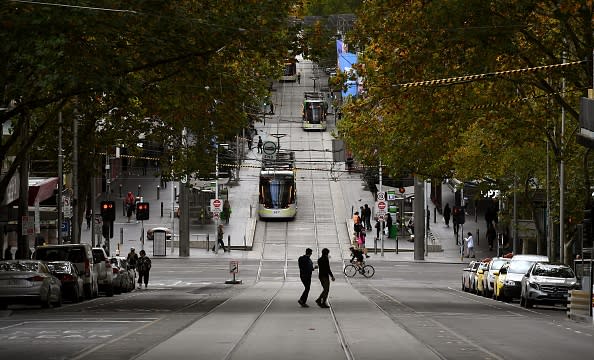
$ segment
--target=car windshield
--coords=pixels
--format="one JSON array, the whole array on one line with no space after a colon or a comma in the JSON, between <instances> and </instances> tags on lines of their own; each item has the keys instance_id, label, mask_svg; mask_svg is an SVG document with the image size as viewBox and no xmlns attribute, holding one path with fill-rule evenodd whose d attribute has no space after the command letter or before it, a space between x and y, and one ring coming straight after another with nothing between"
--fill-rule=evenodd
<instances>
[{"instance_id":1,"label":"car windshield","mask_svg":"<svg viewBox=\"0 0 594 360\"><path fill-rule=\"evenodd\" d=\"M541 265L535 267L533 271L533 275L538 276L552 277L561 278L574 278L575 276L573 271L571 268L558 266L539 266Z\"/></svg>"},{"instance_id":2,"label":"car windshield","mask_svg":"<svg viewBox=\"0 0 594 360\"><path fill-rule=\"evenodd\" d=\"M31 271L33 272L37 272L39 268L39 263L35 262L4 262L0 264L0 271L7 272L27 272Z\"/></svg>"},{"instance_id":3,"label":"car windshield","mask_svg":"<svg viewBox=\"0 0 594 360\"><path fill-rule=\"evenodd\" d=\"M493 260L492 264L491 265L491 270L499 270L502 266L508 262L507 260Z\"/></svg>"},{"instance_id":4,"label":"car windshield","mask_svg":"<svg viewBox=\"0 0 594 360\"><path fill-rule=\"evenodd\" d=\"M535 261L520 260L516 260L511 262L508 270L508 273L513 273L524 274L528 271L530 267L534 262Z\"/></svg>"}]
</instances>

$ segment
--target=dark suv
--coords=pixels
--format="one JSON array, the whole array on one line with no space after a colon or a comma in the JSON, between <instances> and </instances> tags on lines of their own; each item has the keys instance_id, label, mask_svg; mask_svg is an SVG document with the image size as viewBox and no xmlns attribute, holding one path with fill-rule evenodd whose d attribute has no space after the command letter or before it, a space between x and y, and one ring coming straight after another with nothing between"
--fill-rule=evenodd
<instances>
[{"instance_id":1,"label":"dark suv","mask_svg":"<svg viewBox=\"0 0 594 360\"><path fill-rule=\"evenodd\" d=\"M524 276L521 282L521 292L520 305L524 307L530 308L537 303L541 303L553 305L559 303L565 305L567 304L569 291L572 289L577 289L579 285L575 274L571 268L566 265L557 265L542 263L535 263Z\"/></svg>"},{"instance_id":2,"label":"dark suv","mask_svg":"<svg viewBox=\"0 0 594 360\"><path fill-rule=\"evenodd\" d=\"M98 275L94 263L90 244L65 244L63 245L49 245L37 247L32 255L32 259L40 260L45 262L58 261L70 261L75 266L78 273L83 279L83 286L86 299L98 296Z\"/></svg>"}]
</instances>

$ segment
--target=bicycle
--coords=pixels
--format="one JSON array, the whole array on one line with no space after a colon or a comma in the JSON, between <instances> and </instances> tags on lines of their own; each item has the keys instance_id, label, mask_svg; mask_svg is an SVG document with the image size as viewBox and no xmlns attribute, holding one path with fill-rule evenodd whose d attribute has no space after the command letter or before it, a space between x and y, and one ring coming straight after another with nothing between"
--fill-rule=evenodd
<instances>
[{"instance_id":1,"label":"bicycle","mask_svg":"<svg viewBox=\"0 0 594 360\"><path fill-rule=\"evenodd\" d=\"M361 273L361 274L367 278L371 278L374 275L375 271L374 267L371 265L365 264L363 261L362 265L357 265L354 261L350 264L345 266L344 271L343 269L344 274L348 277L354 277L357 272Z\"/></svg>"}]
</instances>

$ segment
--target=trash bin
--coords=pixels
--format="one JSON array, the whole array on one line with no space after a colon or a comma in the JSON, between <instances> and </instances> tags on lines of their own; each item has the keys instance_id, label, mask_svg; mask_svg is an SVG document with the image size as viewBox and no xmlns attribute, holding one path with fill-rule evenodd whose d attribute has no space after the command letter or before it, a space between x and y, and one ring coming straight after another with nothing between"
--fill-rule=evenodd
<instances>
[{"instance_id":1,"label":"trash bin","mask_svg":"<svg viewBox=\"0 0 594 360\"><path fill-rule=\"evenodd\" d=\"M398 233L397 226L393 224L390 228L389 231L389 238L396 238Z\"/></svg>"}]
</instances>

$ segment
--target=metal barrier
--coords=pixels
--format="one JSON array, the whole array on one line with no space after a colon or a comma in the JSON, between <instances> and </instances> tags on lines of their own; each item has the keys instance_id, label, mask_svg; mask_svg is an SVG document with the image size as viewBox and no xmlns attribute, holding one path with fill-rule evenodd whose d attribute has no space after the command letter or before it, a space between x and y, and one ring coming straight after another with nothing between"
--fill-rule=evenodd
<instances>
[{"instance_id":1,"label":"metal barrier","mask_svg":"<svg viewBox=\"0 0 594 360\"><path fill-rule=\"evenodd\" d=\"M590 311L591 303L589 297L589 292L581 290L570 290L569 295L567 309L567 314L568 318L573 319L582 319L590 317Z\"/></svg>"}]
</instances>

